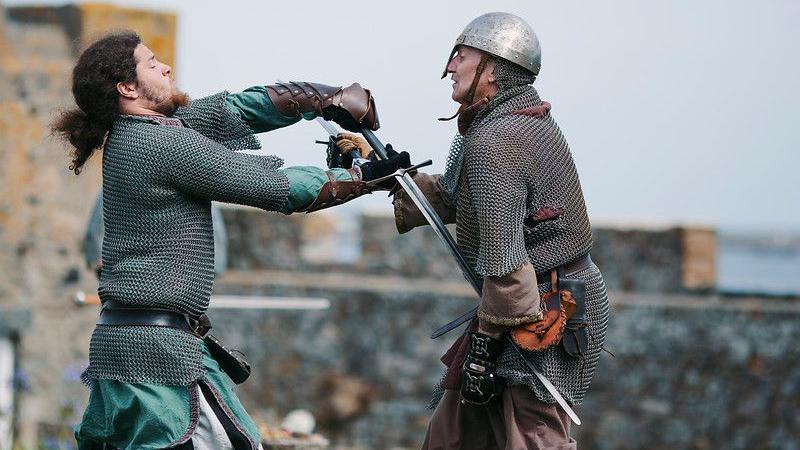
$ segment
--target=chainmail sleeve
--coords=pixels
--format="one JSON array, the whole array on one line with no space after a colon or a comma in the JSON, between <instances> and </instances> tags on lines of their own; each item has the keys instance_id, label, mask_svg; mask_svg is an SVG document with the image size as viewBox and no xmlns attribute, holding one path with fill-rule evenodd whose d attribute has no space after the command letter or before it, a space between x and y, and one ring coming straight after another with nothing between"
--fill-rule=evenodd
<instances>
[{"instance_id":1,"label":"chainmail sleeve","mask_svg":"<svg viewBox=\"0 0 800 450\"><path fill-rule=\"evenodd\" d=\"M179 108L173 116L180 119L189 127L195 130L204 136L217 142L232 150L257 149L261 148L260 143L253 134L251 127L238 115L228 108L226 100L230 94L226 91L192 101L188 106Z\"/></svg>"},{"instance_id":2,"label":"chainmail sleeve","mask_svg":"<svg viewBox=\"0 0 800 450\"><path fill-rule=\"evenodd\" d=\"M464 168L471 199L476 213L479 239L476 266L477 273L484 276L502 276L514 271L529 261L524 239L523 222L526 211L527 190L522 159L517 155L510 155L493 150L496 143L512 139L499 131L485 133L468 140L465 146Z\"/></svg>"},{"instance_id":3,"label":"chainmail sleeve","mask_svg":"<svg viewBox=\"0 0 800 450\"><path fill-rule=\"evenodd\" d=\"M221 145L207 140L199 141L193 138L194 131L187 129L173 130L177 134L176 139L185 138L185 145L172 145L164 151L165 175L166 181L177 190L194 197L223 202L247 205L271 211L280 210L288 200L289 182L284 174L276 170L281 164L280 159L250 154L233 152Z\"/></svg>"}]
</instances>

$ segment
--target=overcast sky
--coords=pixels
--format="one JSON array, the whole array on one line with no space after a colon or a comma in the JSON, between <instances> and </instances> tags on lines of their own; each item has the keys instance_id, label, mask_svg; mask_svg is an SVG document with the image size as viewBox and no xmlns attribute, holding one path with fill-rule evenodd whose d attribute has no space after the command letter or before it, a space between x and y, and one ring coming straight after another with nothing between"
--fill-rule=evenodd
<instances>
[{"instance_id":1,"label":"overcast sky","mask_svg":"<svg viewBox=\"0 0 800 450\"><path fill-rule=\"evenodd\" d=\"M567 138L578 167L591 217L596 221L645 221L695 223L739 227L800 229L800 184L798 180L800 133L795 123L800 105L800 79L797 46L800 42L800 4L797 0L743 1L707 1L673 0L666 2L616 1L570 2L518 1L440 1L249 2L234 0L212 2L156 0L113 3L178 12L178 45L176 74L180 87L196 98L225 89L234 91L284 78L345 85L355 80L374 91L381 119L379 138L411 153L414 160L434 159L434 169L441 172L456 123L435 121L437 117L452 115L457 106L449 98L451 82L438 79L453 41L470 19L489 11L509 11L526 19L538 33L543 53L542 72L535 84L542 98L553 103L553 114ZM324 164L323 149L312 141L325 135L316 123L308 122L261 136L265 151L283 156L289 164ZM383 195L360 202L377 208L389 203ZM6 0L6 5L31 3Z\"/></svg>"}]
</instances>

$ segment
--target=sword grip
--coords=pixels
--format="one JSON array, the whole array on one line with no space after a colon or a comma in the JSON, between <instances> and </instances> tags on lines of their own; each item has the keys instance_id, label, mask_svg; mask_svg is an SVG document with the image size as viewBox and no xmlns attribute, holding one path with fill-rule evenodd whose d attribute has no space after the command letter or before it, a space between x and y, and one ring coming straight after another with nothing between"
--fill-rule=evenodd
<instances>
[{"instance_id":1,"label":"sword grip","mask_svg":"<svg viewBox=\"0 0 800 450\"><path fill-rule=\"evenodd\" d=\"M361 133L373 149L380 160L384 160L388 158L385 147L370 129L363 127L360 130Z\"/></svg>"}]
</instances>

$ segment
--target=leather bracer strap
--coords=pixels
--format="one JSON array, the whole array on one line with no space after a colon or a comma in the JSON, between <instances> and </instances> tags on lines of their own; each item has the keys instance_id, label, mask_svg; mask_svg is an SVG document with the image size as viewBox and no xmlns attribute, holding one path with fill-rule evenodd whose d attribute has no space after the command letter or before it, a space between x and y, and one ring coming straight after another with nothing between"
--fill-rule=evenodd
<instances>
[{"instance_id":1,"label":"leather bracer strap","mask_svg":"<svg viewBox=\"0 0 800 450\"><path fill-rule=\"evenodd\" d=\"M334 120L348 130L357 131L361 125L376 131L379 127L375 103L370 91L355 83L347 87L333 86L308 82L289 82L266 86L272 102L278 111L285 116L299 118L302 113L312 112L328 120Z\"/></svg>"},{"instance_id":2,"label":"leather bracer strap","mask_svg":"<svg viewBox=\"0 0 800 450\"><path fill-rule=\"evenodd\" d=\"M330 171L326 172L329 180L323 185L314 201L306 208L298 211L308 213L334 206L339 205L365 194L371 193L375 190L375 186L370 186L361 180L361 175L359 169L348 169L353 179L352 181L336 181Z\"/></svg>"}]
</instances>

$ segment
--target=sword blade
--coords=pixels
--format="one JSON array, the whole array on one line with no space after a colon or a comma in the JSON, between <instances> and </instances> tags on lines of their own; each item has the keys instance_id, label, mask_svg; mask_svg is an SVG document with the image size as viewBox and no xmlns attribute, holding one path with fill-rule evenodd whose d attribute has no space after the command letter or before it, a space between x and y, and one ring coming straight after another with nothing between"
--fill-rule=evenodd
<instances>
[{"instance_id":1,"label":"sword blade","mask_svg":"<svg viewBox=\"0 0 800 450\"><path fill-rule=\"evenodd\" d=\"M445 324L433 331L430 337L431 339L435 339L449 332L463 324L473 319L477 314L478 307L477 306L472 309L464 313L455 319Z\"/></svg>"},{"instance_id":2,"label":"sword blade","mask_svg":"<svg viewBox=\"0 0 800 450\"><path fill-rule=\"evenodd\" d=\"M330 123L319 116L318 117L317 115L316 120L325 130L329 135L330 136L334 137L339 134L339 132L335 126Z\"/></svg>"},{"instance_id":3,"label":"sword blade","mask_svg":"<svg viewBox=\"0 0 800 450\"><path fill-rule=\"evenodd\" d=\"M448 250L457 263L464 277L470 284L480 297L482 290L482 281L469 266L460 253L454 240L435 210L409 174L404 173L395 177L400 184L431 226L435 234ZM385 147L370 129L362 128L361 132L380 159L388 159Z\"/></svg>"},{"instance_id":4,"label":"sword blade","mask_svg":"<svg viewBox=\"0 0 800 450\"><path fill-rule=\"evenodd\" d=\"M538 371L528 359L526 359L514 341L509 336L508 340L510 345L512 346L520 357L539 380L576 425L581 425L581 421L575 412L561 395L556 388L542 373Z\"/></svg>"},{"instance_id":5,"label":"sword blade","mask_svg":"<svg viewBox=\"0 0 800 450\"><path fill-rule=\"evenodd\" d=\"M466 262L458 250L455 242L438 215L413 180L410 175L404 174L403 178L397 177L398 181L429 223L437 236L442 242L456 261L464 277L470 284L480 298L482 292L483 281ZM471 320L476 316L477 308L474 308L435 330L431 335L431 339L435 339ZM385 147L369 129L363 127L361 132L381 159L387 159Z\"/></svg>"}]
</instances>

